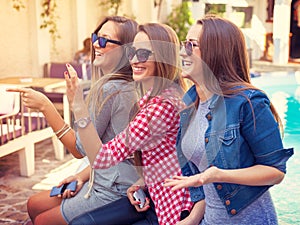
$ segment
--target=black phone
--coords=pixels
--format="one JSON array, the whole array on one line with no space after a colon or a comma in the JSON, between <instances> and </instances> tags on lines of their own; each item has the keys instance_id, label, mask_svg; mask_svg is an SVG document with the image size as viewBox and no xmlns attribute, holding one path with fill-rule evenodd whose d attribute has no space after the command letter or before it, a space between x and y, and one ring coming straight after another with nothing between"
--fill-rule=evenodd
<instances>
[{"instance_id":1,"label":"black phone","mask_svg":"<svg viewBox=\"0 0 300 225\"><path fill-rule=\"evenodd\" d=\"M72 182L64 184L59 187L55 186L53 187L50 193L50 197L56 196L62 194L63 194L63 192L67 189L72 190L70 191L75 191L77 186L77 181L72 181Z\"/></svg>"}]
</instances>

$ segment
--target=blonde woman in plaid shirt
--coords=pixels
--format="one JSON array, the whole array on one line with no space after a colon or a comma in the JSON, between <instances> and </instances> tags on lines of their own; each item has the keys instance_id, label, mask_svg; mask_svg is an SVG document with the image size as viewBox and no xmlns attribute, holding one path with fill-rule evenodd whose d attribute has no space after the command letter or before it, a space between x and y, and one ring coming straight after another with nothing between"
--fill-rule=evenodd
<instances>
[{"instance_id":1,"label":"blonde woman in plaid shirt","mask_svg":"<svg viewBox=\"0 0 300 225\"><path fill-rule=\"evenodd\" d=\"M88 150L87 155L94 168L107 168L117 164L133 154L141 153L141 162L144 180L152 201L154 202L156 214L160 225L170 225L177 224L180 220L180 215L182 211L191 209L192 204L190 198L188 190L184 189L173 191L169 188L163 186L164 180L174 174L181 174L180 168L176 154L175 144L177 132L179 127L179 113L182 105L181 101L183 84L180 79L179 60L179 42L176 33L169 26L155 23L147 23L149 24L140 25L132 46L127 48L127 55L130 61L133 71L133 77L135 81L140 88L142 97L139 103L139 111L126 129L106 144L103 144L94 128L92 123L88 123L78 128L79 135L84 148ZM76 74L69 70L69 76L66 76L67 85L69 90L69 97L74 98L73 107L75 122L85 120L89 115L84 103ZM141 210L138 207L138 202L134 201L129 191L129 198L138 211L146 211L149 207L149 199Z\"/></svg>"}]
</instances>

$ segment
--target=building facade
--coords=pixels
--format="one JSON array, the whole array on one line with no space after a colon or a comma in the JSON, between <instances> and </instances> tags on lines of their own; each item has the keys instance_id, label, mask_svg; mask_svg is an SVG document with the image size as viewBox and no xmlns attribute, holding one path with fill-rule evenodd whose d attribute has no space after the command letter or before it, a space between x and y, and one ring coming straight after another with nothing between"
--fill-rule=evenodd
<instances>
[{"instance_id":1,"label":"building facade","mask_svg":"<svg viewBox=\"0 0 300 225\"><path fill-rule=\"evenodd\" d=\"M67 62L71 61L76 51L82 47L82 42L92 32L103 17L114 13L113 9L108 9L100 5L101 0L51 0L56 3L56 7L51 12L56 26L54 33L57 37L54 43L53 35L49 34L50 25L45 28L40 28L47 18L41 16L45 11L44 3L50 0L23 0L18 1L2 0L0 10L1 31L4 35L0 35L0 47L2 51L0 62L0 77L21 76L41 77L43 73L43 64L50 62ZM252 59L257 60L261 59L271 61L277 64L287 64L289 57L291 12L292 0L190 0L192 16L195 20L200 18L206 13L217 12L236 23L243 31L245 35L248 49L250 50ZM139 23L152 22L165 22L168 16L177 5L181 3L181 0L123 0L117 15L125 15L136 18ZM15 2L21 2L19 9L14 6Z\"/></svg>"}]
</instances>

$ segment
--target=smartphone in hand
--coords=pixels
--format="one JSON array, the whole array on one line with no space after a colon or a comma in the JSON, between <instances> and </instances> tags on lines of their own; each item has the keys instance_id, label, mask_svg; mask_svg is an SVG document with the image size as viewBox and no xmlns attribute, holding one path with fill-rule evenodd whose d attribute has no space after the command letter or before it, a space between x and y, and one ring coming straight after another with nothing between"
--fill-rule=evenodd
<instances>
[{"instance_id":1,"label":"smartphone in hand","mask_svg":"<svg viewBox=\"0 0 300 225\"><path fill-rule=\"evenodd\" d=\"M70 191L75 191L77 186L77 181L72 181L72 182L64 184L63 185L59 187L55 186L53 187L50 193L50 197L56 196L62 194L63 194L63 192L67 189L72 190Z\"/></svg>"},{"instance_id":2,"label":"smartphone in hand","mask_svg":"<svg viewBox=\"0 0 300 225\"><path fill-rule=\"evenodd\" d=\"M142 208L144 207L146 200L146 196L145 192L141 189L139 189L133 193L133 196L135 200L140 202L139 207Z\"/></svg>"}]
</instances>

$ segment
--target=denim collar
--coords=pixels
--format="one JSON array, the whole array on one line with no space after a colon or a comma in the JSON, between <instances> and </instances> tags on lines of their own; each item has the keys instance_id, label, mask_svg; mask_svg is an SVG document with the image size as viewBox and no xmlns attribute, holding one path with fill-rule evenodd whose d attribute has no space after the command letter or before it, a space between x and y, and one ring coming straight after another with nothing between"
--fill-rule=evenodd
<instances>
[{"instance_id":1,"label":"denim collar","mask_svg":"<svg viewBox=\"0 0 300 225\"><path fill-rule=\"evenodd\" d=\"M192 105L197 100L198 96L195 85L193 85L186 93L183 97L183 102L188 106ZM218 95L214 94L211 100L211 102L209 108L210 109L211 109L215 108L216 105L218 100L224 97L222 97Z\"/></svg>"}]
</instances>

